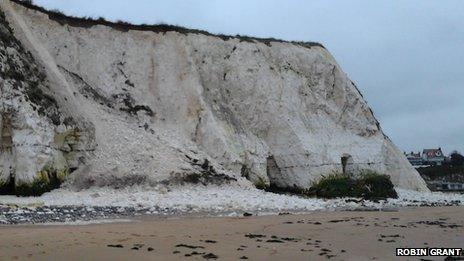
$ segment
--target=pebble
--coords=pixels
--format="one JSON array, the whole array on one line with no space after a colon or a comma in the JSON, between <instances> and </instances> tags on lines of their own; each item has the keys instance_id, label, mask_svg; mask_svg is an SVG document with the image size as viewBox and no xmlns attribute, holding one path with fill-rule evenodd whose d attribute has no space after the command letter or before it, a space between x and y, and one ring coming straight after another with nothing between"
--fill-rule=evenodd
<instances>
[{"instance_id":1,"label":"pebble","mask_svg":"<svg viewBox=\"0 0 464 261\"><path fill-rule=\"evenodd\" d=\"M163 215L172 216L179 215L187 212L177 209L171 209L151 206L147 207L139 206L135 207L97 206L44 206L38 207L10 205L0 204L0 224L4 225L25 224L32 224L65 222L90 221L138 216L143 215ZM424 207L437 206L454 206L464 204L460 201L447 201L439 203L429 203L425 201L421 201L413 200L411 206L420 206ZM453 224L445 224L441 220L434 223L418 222L417 225L437 225L443 227L452 228L459 227L459 225ZM356 210L373 211L379 211L379 209L372 209L368 207ZM307 224L322 225L320 222L309 222ZM242 212L244 216L248 216L252 213L246 212ZM282 212L278 215L285 215L290 214L287 212ZM392 211L384 208L382 211ZM247 235L251 238L257 235Z\"/></svg>"},{"instance_id":2,"label":"pebble","mask_svg":"<svg viewBox=\"0 0 464 261\"><path fill-rule=\"evenodd\" d=\"M92 207L86 206L64 206L42 207L21 207L4 205L0 204L0 224L14 225L15 224L35 224L57 222L68 222L85 221L109 219L135 216L145 214L149 209L154 211L154 207L146 208L122 207L114 207L110 206L106 207L100 207L96 206ZM168 214L174 215L178 212L167 210ZM161 211L160 209L156 209L156 211Z\"/></svg>"}]
</instances>

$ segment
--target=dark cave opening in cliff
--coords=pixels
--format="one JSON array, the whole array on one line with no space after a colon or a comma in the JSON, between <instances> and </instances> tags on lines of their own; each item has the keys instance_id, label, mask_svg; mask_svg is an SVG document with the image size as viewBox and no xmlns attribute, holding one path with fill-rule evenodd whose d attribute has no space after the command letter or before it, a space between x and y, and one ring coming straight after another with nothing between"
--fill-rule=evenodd
<instances>
[{"instance_id":1,"label":"dark cave opening in cliff","mask_svg":"<svg viewBox=\"0 0 464 261\"><path fill-rule=\"evenodd\" d=\"M280 170L274 157L272 155L267 158L266 163L267 171L267 175L269 179L271 189L272 188L277 188L276 179L278 179L280 175L281 175Z\"/></svg>"}]
</instances>

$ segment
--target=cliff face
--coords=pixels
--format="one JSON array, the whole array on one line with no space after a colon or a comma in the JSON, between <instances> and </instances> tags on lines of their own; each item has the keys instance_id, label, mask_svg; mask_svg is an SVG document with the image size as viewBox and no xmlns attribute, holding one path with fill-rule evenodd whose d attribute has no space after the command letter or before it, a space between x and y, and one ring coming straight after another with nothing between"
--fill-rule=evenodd
<instances>
[{"instance_id":1,"label":"cliff face","mask_svg":"<svg viewBox=\"0 0 464 261\"><path fill-rule=\"evenodd\" d=\"M2 133L0 181L6 184L14 177L15 185L30 184L45 173L58 172L56 176L76 186L107 185L120 186L133 184L196 180L204 182L247 178L257 185L272 185L283 188L307 188L322 175L343 170L353 173L369 169L390 175L394 184L402 188L426 190L425 183L400 152L382 132L370 109L355 86L342 71L330 54L321 45L208 35L202 32L156 27L145 28L85 21L55 16L2 0L0 7L7 17L1 18L2 39L0 48ZM12 66L19 76L11 77L4 73ZM5 43L4 34L14 42ZM31 92L40 94L36 100Z\"/></svg>"}]
</instances>

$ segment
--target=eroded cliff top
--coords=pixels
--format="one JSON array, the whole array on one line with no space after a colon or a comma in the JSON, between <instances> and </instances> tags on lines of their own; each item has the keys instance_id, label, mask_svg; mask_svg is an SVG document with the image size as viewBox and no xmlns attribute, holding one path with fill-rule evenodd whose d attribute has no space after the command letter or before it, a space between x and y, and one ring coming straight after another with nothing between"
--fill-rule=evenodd
<instances>
[{"instance_id":1,"label":"eroded cliff top","mask_svg":"<svg viewBox=\"0 0 464 261\"><path fill-rule=\"evenodd\" d=\"M155 24L151 25L143 24L138 25L123 21L119 21L115 22L109 21L102 17L95 19L91 17L76 17L67 15L56 10L49 10L26 1L20 0L9 0L32 10L38 11L47 15L49 19L57 22L62 25L68 25L74 27L78 27L89 28L98 25L102 25L110 27L114 29L126 32L130 30L145 31L151 31L156 33L177 32L183 34L201 34L203 35L217 37L226 41L232 39L237 39L243 42L260 42L270 46L272 42L288 43L308 48L316 46L323 48L326 48L320 43L316 42L294 41L290 41L273 38L262 38L243 35L232 35L216 34L203 30L188 28L180 26L167 24Z\"/></svg>"}]
</instances>

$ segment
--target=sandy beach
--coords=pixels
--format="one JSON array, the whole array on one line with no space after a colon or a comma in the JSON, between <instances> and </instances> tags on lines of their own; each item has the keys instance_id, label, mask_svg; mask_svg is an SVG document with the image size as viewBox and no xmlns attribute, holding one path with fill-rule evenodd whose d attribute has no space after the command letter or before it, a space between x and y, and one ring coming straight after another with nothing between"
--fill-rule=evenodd
<instances>
[{"instance_id":1,"label":"sandy beach","mask_svg":"<svg viewBox=\"0 0 464 261\"><path fill-rule=\"evenodd\" d=\"M398 260L395 256L395 247L464 247L464 207L420 207L402 209L392 212L366 212L354 211L316 212L299 215L288 214L269 216L200 218L194 217L154 219L145 217L127 222L81 225L24 225L0 227L0 260L181 260L203 260L207 259L234 260L244 259L255 260L326 260ZM445 258L436 258L424 257L424 260L442 260ZM401 260L421 260L412 258L404 258Z\"/></svg>"}]
</instances>

